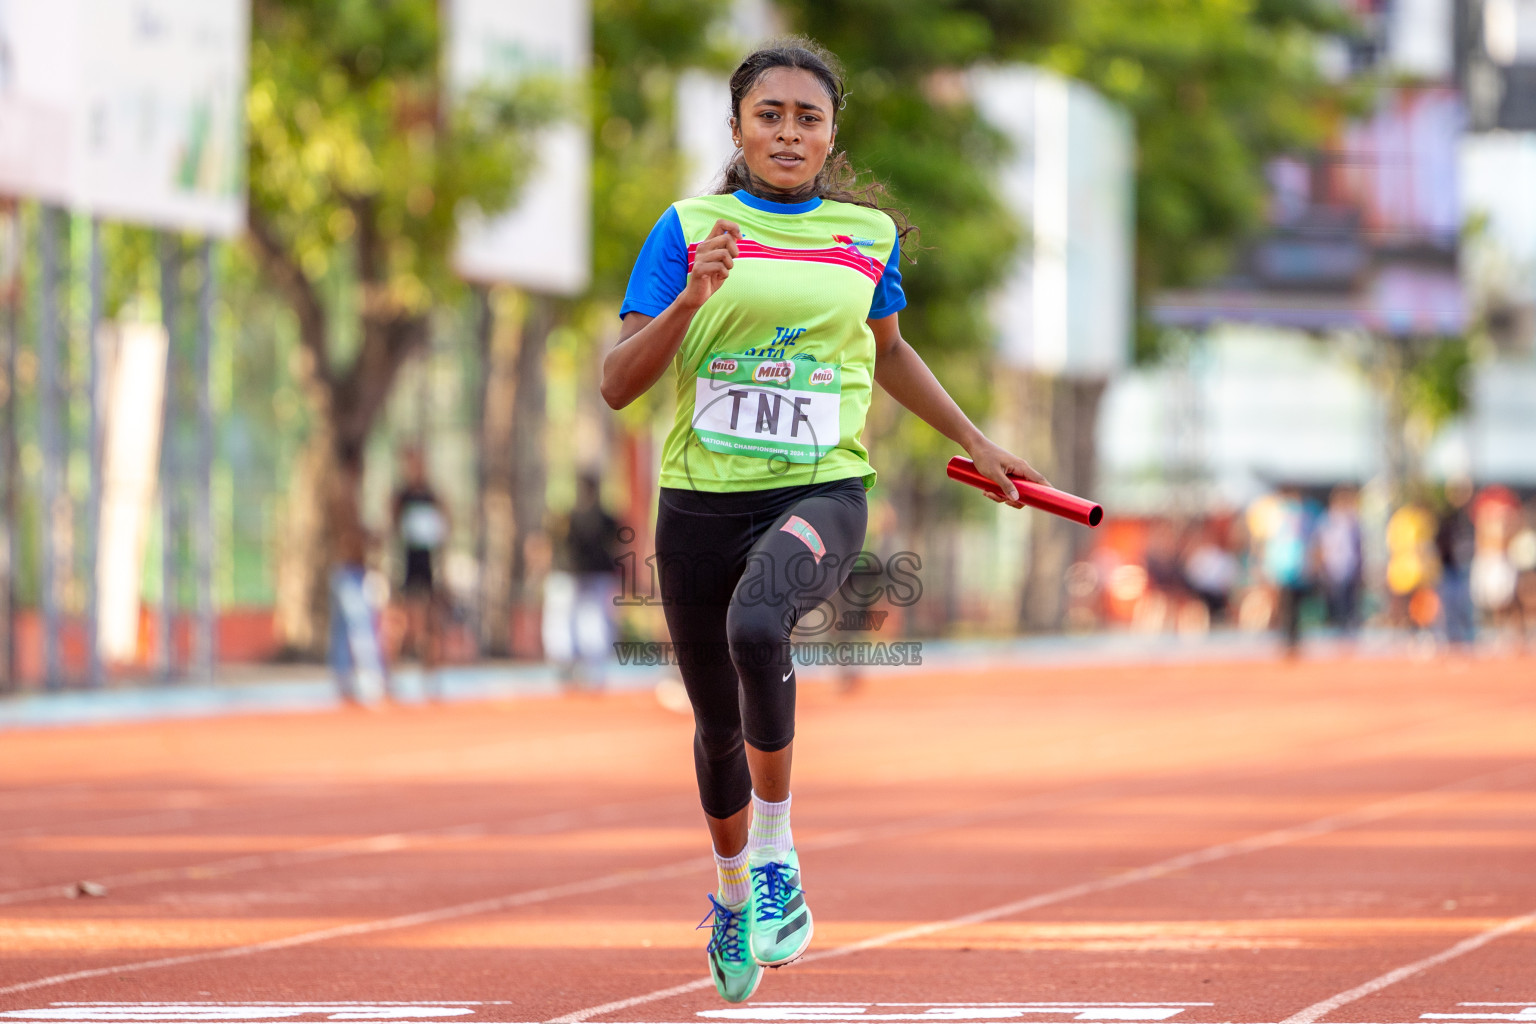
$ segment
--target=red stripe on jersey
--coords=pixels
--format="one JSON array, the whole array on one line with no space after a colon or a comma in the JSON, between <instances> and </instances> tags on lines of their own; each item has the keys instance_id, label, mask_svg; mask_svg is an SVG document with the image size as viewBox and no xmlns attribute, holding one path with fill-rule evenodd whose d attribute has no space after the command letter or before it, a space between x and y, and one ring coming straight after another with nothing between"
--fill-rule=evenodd
<instances>
[{"instance_id":1,"label":"red stripe on jersey","mask_svg":"<svg viewBox=\"0 0 1536 1024\"><path fill-rule=\"evenodd\" d=\"M878 284L886 267L880 262L859 252L851 246L816 249L793 249L773 247L748 239L738 241L738 259L765 259L813 262L844 266L857 271ZM691 243L687 250L687 269L692 272L699 243Z\"/></svg>"}]
</instances>

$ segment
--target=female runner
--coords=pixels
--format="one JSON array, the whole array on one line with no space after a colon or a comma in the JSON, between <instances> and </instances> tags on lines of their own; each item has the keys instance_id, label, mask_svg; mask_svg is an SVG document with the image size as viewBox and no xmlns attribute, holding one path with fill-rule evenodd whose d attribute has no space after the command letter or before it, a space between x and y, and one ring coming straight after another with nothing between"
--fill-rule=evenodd
<instances>
[{"instance_id":1,"label":"female runner","mask_svg":"<svg viewBox=\"0 0 1536 1024\"><path fill-rule=\"evenodd\" d=\"M872 201L879 188L856 189L847 157L833 152L844 89L833 57L808 39L791 39L748 55L731 78L731 126L736 149L719 193L675 202L654 226L635 264L623 305L621 338L603 362L602 395L620 409L653 386L671 364L676 373L677 413L662 456L656 554L664 612L695 718L694 764L719 874L707 960L718 991L729 1002L743 1002L755 992L765 966L782 966L804 953L813 933L789 820L795 683L789 634L798 620L839 589L864 541L867 491L876 478L859 440L874 383L968 452L978 468L1016 499L1007 472L1043 481L1025 461L989 441L960 410L902 336L898 225Z\"/></svg>"}]
</instances>

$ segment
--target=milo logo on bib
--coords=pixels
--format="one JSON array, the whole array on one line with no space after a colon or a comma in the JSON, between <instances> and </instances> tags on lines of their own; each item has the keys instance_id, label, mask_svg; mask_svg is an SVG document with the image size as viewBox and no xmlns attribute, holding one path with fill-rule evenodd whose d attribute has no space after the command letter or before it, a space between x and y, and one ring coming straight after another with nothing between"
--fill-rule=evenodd
<instances>
[{"instance_id":1,"label":"milo logo on bib","mask_svg":"<svg viewBox=\"0 0 1536 1024\"><path fill-rule=\"evenodd\" d=\"M762 362L754 369L752 377L754 382L764 384L778 384L787 386L794 376L794 368L789 361Z\"/></svg>"},{"instance_id":2,"label":"milo logo on bib","mask_svg":"<svg viewBox=\"0 0 1536 1024\"><path fill-rule=\"evenodd\" d=\"M714 358L697 374L693 428L703 447L713 452L768 459L779 458L795 463L815 463L837 446L840 432L840 367L810 359L778 360L737 356Z\"/></svg>"}]
</instances>

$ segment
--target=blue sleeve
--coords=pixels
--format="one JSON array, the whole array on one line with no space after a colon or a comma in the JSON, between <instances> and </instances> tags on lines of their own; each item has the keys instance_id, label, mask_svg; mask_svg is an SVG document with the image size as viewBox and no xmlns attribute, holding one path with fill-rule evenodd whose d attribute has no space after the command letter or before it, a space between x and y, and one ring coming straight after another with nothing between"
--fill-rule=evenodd
<instances>
[{"instance_id":1,"label":"blue sleeve","mask_svg":"<svg viewBox=\"0 0 1536 1024\"><path fill-rule=\"evenodd\" d=\"M687 247L676 208L669 207L650 232L634 264L620 311L621 318L631 310L653 317L658 316L680 295L687 283Z\"/></svg>"},{"instance_id":2,"label":"blue sleeve","mask_svg":"<svg viewBox=\"0 0 1536 1024\"><path fill-rule=\"evenodd\" d=\"M876 285L868 318L873 319L883 318L906 308L907 302L901 283L900 260L900 235L895 241L881 278Z\"/></svg>"}]
</instances>

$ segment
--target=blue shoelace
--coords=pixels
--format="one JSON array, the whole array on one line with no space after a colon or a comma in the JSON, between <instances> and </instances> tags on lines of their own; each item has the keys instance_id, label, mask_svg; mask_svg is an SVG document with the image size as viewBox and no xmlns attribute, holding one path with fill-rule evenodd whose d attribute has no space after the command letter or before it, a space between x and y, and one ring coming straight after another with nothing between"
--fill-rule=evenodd
<instances>
[{"instance_id":1,"label":"blue shoelace","mask_svg":"<svg viewBox=\"0 0 1536 1024\"><path fill-rule=\"evenodd\" d=\"M709 894L711 909L695 930L712 925L712 937L705 951L710 954L719 954L726 960L741 961L746 958L743 942L742 929L744 910L735 911L718 901L714 894Z\"/></svg>"},{"instance_id":2,"label":"blue shoelace","mask_svg":"<svg viewBox=\"0 0 1536 1024\"><path fill-rule=\"evenodd\" d=\"M785 905L799 889L788 882L791 870L786 863L773 862L749 869L753 876L754 898L757 909L758 922L770 921L783 916Z\"/></svg>"}]
</instances>

